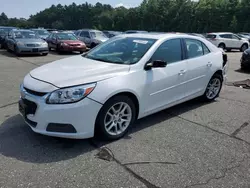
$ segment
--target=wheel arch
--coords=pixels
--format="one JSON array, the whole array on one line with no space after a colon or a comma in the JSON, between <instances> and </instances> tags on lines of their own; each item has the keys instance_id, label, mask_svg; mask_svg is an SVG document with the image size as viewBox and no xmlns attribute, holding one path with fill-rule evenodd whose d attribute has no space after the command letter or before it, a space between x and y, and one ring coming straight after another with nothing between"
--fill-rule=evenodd
<instances>
[{"instance_id":1,"label":"wheel arch","mask_svg":"<svg viewBox=\"0 0 250 188\"><path fill-rule=\"evenodd\" d=\"M108 101L117 96L126 96L128 97L134 102L136 110L136 119L137 119L139 114L140 108L140 106L138 98L133 92L129 91L122 91L117 93L116 93L111 96L106 100L104 104Z\"/></svg>"}]
</instances>

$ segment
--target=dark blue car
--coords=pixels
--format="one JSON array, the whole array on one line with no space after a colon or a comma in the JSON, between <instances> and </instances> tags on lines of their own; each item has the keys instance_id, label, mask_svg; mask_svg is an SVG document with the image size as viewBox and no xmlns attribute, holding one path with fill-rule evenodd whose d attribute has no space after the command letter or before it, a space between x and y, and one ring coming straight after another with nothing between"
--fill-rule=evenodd
<instances>
[{"instance_id":1,"label":"dark blue car","mask_svg":"<svg viewBox=\"0 0 250 188\"><path fill-rule=\"evenodd\" d=\"M4 26L0 26L0 48L2 48L6 47L6 36L7 38L9 33L12 29L16 29L16 27L10 27Z\"/></svg>"}]
</instances>

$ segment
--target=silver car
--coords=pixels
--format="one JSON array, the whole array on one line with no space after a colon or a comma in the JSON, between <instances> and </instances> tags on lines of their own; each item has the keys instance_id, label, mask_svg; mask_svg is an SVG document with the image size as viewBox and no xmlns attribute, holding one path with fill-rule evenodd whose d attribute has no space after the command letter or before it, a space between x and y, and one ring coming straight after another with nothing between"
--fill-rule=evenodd
<instances>
[{"instance_id":1,"label":"silver car","mask_svg":"<svg viewBox=\"0 0 250 188\"><path fill-rule=\"evenodd\" d=\"M87 29L83 30L79 30L75 32L75 34L78 38L80 40L85 43L87 47L92 48L102 43L103 42L107 41L109 39L102 31L96 30L90 30Z\"/></svg>"},{"instance_id":2,"label":"silver car","mask_svg":"<svg viewBox=\"0 0 250 188\"><path fill-rule=\"evenodd\" d=\"M36 34L37 35L42 39L46 40L46 38L51 34L45 29L32 29L32 32L33 30Z\"/></svg>"},{"instance_id":3,"label":"silver car","mask_svg":"<svg viewBox=\"0 0 250 188\"><path fill-rule=\"evenodd\" d=\"M30 30L13 30L9 33L7 41L7 50L9 51L13 51L16 55L25 54L38 54L47 55L48 53L48 45L46 41L45 41L35 34L35 32Z\"/></svg>"}]
</instances>

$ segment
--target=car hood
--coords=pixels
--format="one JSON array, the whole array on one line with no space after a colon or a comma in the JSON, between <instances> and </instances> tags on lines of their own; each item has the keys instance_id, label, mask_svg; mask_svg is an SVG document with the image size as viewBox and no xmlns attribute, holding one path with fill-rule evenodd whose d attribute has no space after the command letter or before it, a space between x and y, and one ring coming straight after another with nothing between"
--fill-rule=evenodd
<instances>
[{"instance_id":1,"label":"car hood","mask_svg":"<svg viewBox=\"0 0 250 188\"><path fill-rule=\"evenodd\" d=\"M50 63L35 69L30 72L30 75L34 78L54 85L55 86L60 88L84 84L91 83L107 79L121 75L128 74L129 70L129 65L114 64L97 61L85 58L80 55L78 55L68 58L67 58Z\"/></svg>"},{"instance_id":2,"label":"car hood","mask_svg":"<svg viewBox=\"0 0 250 188\"><path fill-rule=\"evenodd\" d=\"M21 42L26 44L29 43L42 43L45 41L41 39L16 39L17 42Z\"/></svg>"}]
</instances>

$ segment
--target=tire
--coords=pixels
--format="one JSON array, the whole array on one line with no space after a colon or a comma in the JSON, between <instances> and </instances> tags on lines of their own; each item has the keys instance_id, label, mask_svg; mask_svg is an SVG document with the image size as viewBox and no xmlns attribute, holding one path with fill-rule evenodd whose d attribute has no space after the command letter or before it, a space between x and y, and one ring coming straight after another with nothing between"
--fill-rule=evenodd
<instances>
[{"instance_id":1,"label":"tire","mask_svg":"<svg viewBox=\"0 0 250 188\"><path fill-rule=\"evenodd\" d=\"M86 51L80 51L79 50L80 54L82 54Z\"/></svg>"},{"instance_id":2,"label":"tire","mask_svg":"<svg viewBox=\"0 0 250 188\"><path fill-rule=\"evenodd\" d=\"M248 45L247 44L243 44L241 47L240 51L243 52L248 49Z\"/></svg>"},{"instance_id":3,"label":"tire","mask_svg":"<svg viewBox=\"0 0 250 188\"><path fill-rule=\"evenodd\" d=\"M42 53L42 56L47 56L49 54L47 53Z\"/></svg>"},{"instance_id":4,"label":"tire","mask_svg":"<svg viewBox=\"0 0 250 188\"><path fill-rule=\"evenodd\" d=\"M97 46L95 43L92 43L90 47L91 49Z\"/></svg>"},{"instance_id":5,"label":"tire","mask_svg":"<svg viewBox=\"0 0 250 188\"><path fill-rule=\"evenodd\" d=\"M16 45L14 48L14 52L16 56L20 56L20 55L17 50L17 49Z\"/></svg>"},{"instance_id":6,"label":"tire","mask_svg":"<svg viewBox=\"0 0 250 188\"><path fill-rule=\"evenodd\" d=\"M221 49L226 50L226 47L224 43L220 43L218 46L218 48L223 48Z\"/></svg>"},{"instance_id":7,"label":"tire","mask_svg":"<svg viewBox=\"0 0 250 188\"><path fill-rule=\"evenodd\" d=\"M222 76L219 74L215 74L210 80L206 88L205 92L202 97L205 101L210 102L214 100L218 97L219 97L220 92L222 88L223 80ZM216 83L218 83L218 86L219 87L214 88L215 90L213 94L211 93L209 95L209 91L210 93L211 91L212 90L208 88L210 87L211 88L211 83L212 84L217 85Z\"/></svg>"},{"instance_id":8,"label":"tire","mask_svg":"<svg viewBox=\"0 0 250 188\"><path fill-rule=\"evenodd\" d=\"M131 126L134 122L136 118L136 108L134 103L129 97L121 95L118 95L108 100L101 109L97 117L95 128L95 132L98 137L99 138L103 140L115 140L120 138L124 136L128 131ZM116 111L118 112L114 112L112 109L113 106ZM125 109L127 109L123 112L121 112ZM121 114L127 114L123 116ZM120 106L121 110L119 111ZM105 127L105 123L106 121L106 125ZM125 120L126 118L126 121L122 121ZM107 130L110 129L109 131Z\"/></svg>"}]
</instances>

